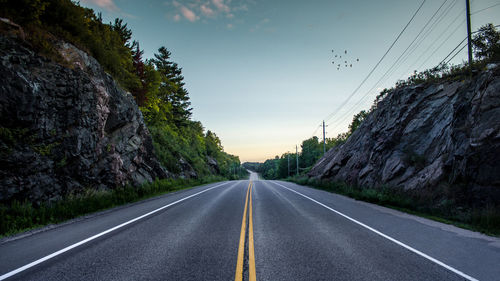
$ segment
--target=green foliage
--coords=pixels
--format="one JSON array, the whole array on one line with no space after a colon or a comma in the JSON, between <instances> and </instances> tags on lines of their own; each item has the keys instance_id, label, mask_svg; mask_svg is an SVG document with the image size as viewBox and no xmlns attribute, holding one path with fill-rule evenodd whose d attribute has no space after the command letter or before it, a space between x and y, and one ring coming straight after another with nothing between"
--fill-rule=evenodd
<instances>
[{"instance_id":1,"label":"green foliage","mask_svg":"<svg viewBox=\"0 0 500 281\"><path fill-rule=\"evenodd\" d=\"M360 126L363 121L367 116L370 112L365 110L361 110L358 114L354 115L353 119L351 123L348 128L349 128L349 133L351 134Z\"/></svg>"},{"instance_id":2,"label":"green foliage","mask_svg":"<svg viewBox=\"0 0 500 281\"><path fill-rule=\"evenodd\" d=\"M224 180L224 178L217 176L210 176L199 179L169 179L157 180L139 187L134 187L128 186L112 190L99 190L89 189L82 194L74 195L70 195L63 199L55 202L42 204L41 206L36 206L28 201L20 202L15 200L9 204L0 204L0 236L14 234L29 229L49 224L52 224L61 222L94 212L155 196L193 186Z\"/></svg>"},{"instance_id":3,"label":"green foliage","mask_svg":"<svg viewBox=\"0 0 500 281\"><path fill-rule=\"evenodd\" d=\"M303 167L309 167L313 165L323 154L323 146L322 141L320 144L318 137L315 136L311 138L303 141L301 145L302 151L299 156L299 165Z\"/></svg>"},{"instance_id":4,"label":"green foliage","mask_svg":"<svg viewBox=\"0 0 500 281\"><path fill-rule=\"evenodd\" d=\"M497 31L494 26L490 23L479 28L479 29L472 39L473 46L474 52L475 57L480 60L500 60L500 32Z\"/></svg>"},{"instance_id":5,"label":"green foliage","mask_svg":"<svg viewBox=\"0 0 500 281\"><path fill-rule=\"evenodd\" d=\"M246 169L256 172L257 171L259 166L260 166L260 163L258 162L246 162L241 165Z\"/></svg>"},{"instance_id":6,"label":"green foliage","mask_svg":"<svg viewBox=\"0 0 500 281\"><path fill-rule=\"evenodd\" d=\"M277 156L273 159L269 159L267 160L258 167L257 172L261 174L261 176L265 179L276 179L280 178L280 174L278 173L278 169L280 165L280 162L284 162L288 160L285 159L285 155L281 157L281 159Z\"/></svg>"},{"instance_id":7,"label":"green foliage","mask_svg":"<svg viewBox=\"0 0 500 281\"><path fill-rule=\"evenodd\" d=\"M161 123L156 123L149 126L150 131L152 135L156 154L160 162L170 171L174 173L178 173L182 172L182 168L178 160L182 159L188 163L200 177L216 174L229 178L236 178L245 177L247 174L246 170L241 170L239 158L224 152L220 140L215 133L208 131L205 134L202 124L194 121L186 120L184 126L180 129L173 125L165 122ZM217 162L218 170L209 163L213 160ZM237 170L237 177L233 176Z\"/></svg>"},{"instance_id":8,"label":"green foliage","mask_svg":"<svg viewBox=\"0 0 500 281\"><path fill-rule=\"evenodd\" d=\"M0 13L1 17L10 18L9 15L15 15L16 17L15 22L22 25L31 24L40 24L40 17L44 12L47 6L47 1L41 0L18 0L14 1L4 0L0 0L0 5L2 8Z\"/></svg>"}]
</instances>

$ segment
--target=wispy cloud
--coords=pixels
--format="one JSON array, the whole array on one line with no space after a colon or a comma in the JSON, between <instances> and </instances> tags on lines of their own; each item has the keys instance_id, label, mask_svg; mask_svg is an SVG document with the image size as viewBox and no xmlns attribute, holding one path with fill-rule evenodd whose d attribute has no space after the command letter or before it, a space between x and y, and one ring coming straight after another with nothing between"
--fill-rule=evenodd
<instances>
[{"instance_id":1,"label":"wispy cloud","mask_svg":"<svg viewBox=\"0 0 500 281\"><path fill-rule=\"evenodd\" d=\"M195 13L191 10L185 7L181 7L180 9L183 16L188 20L192 22L196 21L197 19L197 17Z\"/></svg>"},{"instance_id":2,"label":"wispy cloud","mask_svg":"<svg viewBox=\"0 0 500 281\"><path fill-rule=\"evenodd\" d=\"M194 22L201 19L201 22L206 22L205 19L209 20L219 18L224 18L232 20L237 16L237 14L248 10L248 6L241 1L227 0L186 0L182 1L176 0L170 0L173 2L167 2L164 4L175 7L174 13L169 16L171 18L175 21L179 21L185 19L191 22ZM113 1L111 0L85 0L88 1ZM231 22L231 26L235 25Z\"/></svg>"},{"instance_id":3,"label":"wispy cloud","mask_svg":"<svg viewBox=\"0 0 500 281\"><path fill-rule=\"evenodd\" d=\"M172 2L173 6L177 8L179 13L177 13L174 17L175 22L180 20L180 17L179 12L184 18L191 22L195 22L198 18L198 17L195 12L184 5L176 1L174 1Z\"/></svg>"},{"instance_id":4,"label":"wispy cloud","mask_svg":"<svg viewBox=\"0 0 500 281\"><path fill-rule=\"evenodd\" d=\"M231 9L230 8L229 6L224 3L224 0L212 0L213 5L219 10L224 12L229 13Z\"/></svg>"},{"instance_id":5,"label":"wispy cloud","mask_svg":"<svg viewBox=\"0 0 500 281\"><path fill-rule=\"evenodd\" d=\"M96 5L109 11L116 11L120 10L118 8L113 1L114 0L82 0L83 3Z\"/></svg>"},{"instance_id":6,"label":"wispy cloud","mask_svg":"<svg viewBox=\"0 0 500 281\"><path fill-rule=\"evenodd\" d=\"M206 16L211 17L215 16L215 11L207 5L206 4L202 4L200 7L201 13Z\"/></svg>"}]
</instances>

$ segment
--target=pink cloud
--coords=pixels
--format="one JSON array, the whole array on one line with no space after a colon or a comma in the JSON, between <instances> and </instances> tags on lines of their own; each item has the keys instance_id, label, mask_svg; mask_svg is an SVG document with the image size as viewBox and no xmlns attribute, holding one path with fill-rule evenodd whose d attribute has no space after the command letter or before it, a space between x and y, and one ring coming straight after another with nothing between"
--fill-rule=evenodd
<instances>
[{"instance_id":1,"label":"pink cloud","mask_svg":"<svg viewBox=\"0 0 500 281\"><path fill-rule=\"evenodd\" d=\"M90 4L93 4L110 11L117 11L118 9L118 8L113 1L114 0L82 0L82 2Z\"/></svg>"},{"instance_id":2,"label":"pink cloud","mask_svg":"<svg viewBox=\"0 0 500 281\"><path fill-rule=\"evenodd\" d=\"M175 21L179 21L184 18L191 22L200 21L206 24L206 19L217 19L225 18L231 20L236 19L238 13L249 9L246 4L240 4L238 5L229 0L171 0L169 2L165 2L166 5L170 5L174 9L168 16ZM113 0L80 0L83 1L115 1Z\"/></svg>"},{"instance_id":3,"label":"pink cloud","mask_svg":"<svg viewBox=\"0 0 500 281\"><path fill-rule=\"evenodd\" d=\"M200 9L203 15L210 17L213 17L215 15L215 11L208 6L203 4L203 5L200 6Z\"/></svg>"},{"instance_id":4,"label":"pink cloud","mask_svg":"<svg viewBox=\"0 0 500 281\"><path fill-rule=\"evenodd\" d=\"M184 6L181 6L180 9L182 15L188 20L192 22L196 21L197 20L197 16L196 15L193 11L189 9Z\"/></svg>"},{"instance_id":5,"label":"pink cloud","mask_svg":"<svg viewBox=\"0 0 500 281\"><path fill-rule=\"evenodd\" d=\"M220 11L227 12L227 13L230 12L230 9L228 5L224 4L224 0L212 0L212 2Z\"/></svg>"},{"instance_id":6,"label":"pink cloud","mask_svg":"<svg viewBox=\"0 0 500 281\"><path fill-rule=\"evenodd\" d=\"M190 9L185 6L174 0L172 3L174 7L178 8L180 13L183 17L192 22L196 21L198 18L194 12ZM173 16L174 21L178 21L180 20L180 16L181 15L177 14Z\"/></svg>"}]
</instances>

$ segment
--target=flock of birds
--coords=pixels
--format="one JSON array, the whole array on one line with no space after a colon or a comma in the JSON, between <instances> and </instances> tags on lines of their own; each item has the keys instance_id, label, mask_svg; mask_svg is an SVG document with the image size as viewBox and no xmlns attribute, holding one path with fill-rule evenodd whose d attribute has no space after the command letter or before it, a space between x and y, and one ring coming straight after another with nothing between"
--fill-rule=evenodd
<instances>
[{"instance_id":1,"label":"flock of birds","mask_svg":"<svg viewBox=\"0 0 500 281\"><path fill-rule=\"evenodd\" d=\"M344 59L342 59L342 55L337 53L332 49L331 51L334 56L334 57L332 60L332 64L337 67L337 71L338 69L339 71L344 64L346 68L348 67L352 68L354 62L354 63L359 62L359 57L358 59L357 57L355 61L352 61L348 60L347 54L347 50L344 51L343 56L344 54ZM337 62L338 62L336 65L334 64Z\"/></svg>"}]
</instances>

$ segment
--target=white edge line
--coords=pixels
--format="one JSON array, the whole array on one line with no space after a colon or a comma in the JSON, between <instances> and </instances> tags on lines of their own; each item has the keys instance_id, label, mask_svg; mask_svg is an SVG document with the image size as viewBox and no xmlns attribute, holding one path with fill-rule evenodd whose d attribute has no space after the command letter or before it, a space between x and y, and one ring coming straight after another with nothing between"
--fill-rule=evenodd
<instances>
[{"instance_id":1,"label":"white edge line","mask_svg":"<svg viewBox=\"0 0 500 281\"><path fill-rule=\"evenodd\" d=\"M464 273L436 259L428 255L389 236L369 226L346 215L314 199L294 190L287 187L277 182L271 181L274 183L282 187L299 195L312 201L333 212L361 226L389 240L405 248L410 251L415 253L453 272L468 280L473 281L479 281L479 280Z\"/></svg>"},{"instance_id":2,"label":"white edge line","mask_svg":"<svg viewBox=\"0 0 500 281\"><path fill-rule=\"evenodd\" d=\"M0 276L0 280L6 279L21 272L37 265L48 260L68 251L104 235L144 218L160 211L171 206L203 193L213 189L229 183L228 181L224 183L220 184L188 196L164 206L163 206L145 214L130 220L121 224L78 242L46 256L16 269Z\"/></svg>"}]
</instances>

